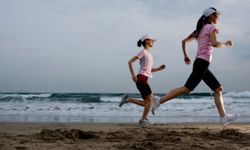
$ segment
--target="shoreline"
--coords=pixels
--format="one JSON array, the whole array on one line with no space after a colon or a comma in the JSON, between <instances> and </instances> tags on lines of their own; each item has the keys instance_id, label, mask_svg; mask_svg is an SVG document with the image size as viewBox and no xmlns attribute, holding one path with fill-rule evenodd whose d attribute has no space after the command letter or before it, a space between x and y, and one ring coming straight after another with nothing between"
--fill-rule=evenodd
<instances>
[{"instance_id":1,"label":"shoreline","mask_svg":"<svg viewBox=\"0 0 250 150\"><path fill-rule=\"evenodd\" d=\"M0 115L0 122L15 123L22 123L26 122L31 123L80 123L118 123L116 124L122 123L126 124L133 123L138 123L141 117L142 116L71 116L53 115L47 116L49 115ZM219 116L152 116L151 113L148 117L151 122L158 124L214 124L219 123ZM244 124L250 124L250 117L248 116L240 116L235 123Z\"/></svg>"},{"instance_id":2,"label":"shoreline","mask_svg":"<svg viewBox=\"0 0 250 150\"><path fill-rule=\"evenodd\" d=\"M42 150L48 149L59 150L70 149L74 150L81 149L86 149L90 150L95 149L109 149L113 150L128 149L153 149L157 150L166 149L250 149L250 123L242 124L243 123L232 124L224 128L219 123L211 123L207 124L203 123L189 123L167 124L156 124L149 128L142 128L136 123L19 123L0 122L0 150L24 149L27 150L35 149Z\"/></svg>"}]
</instances>

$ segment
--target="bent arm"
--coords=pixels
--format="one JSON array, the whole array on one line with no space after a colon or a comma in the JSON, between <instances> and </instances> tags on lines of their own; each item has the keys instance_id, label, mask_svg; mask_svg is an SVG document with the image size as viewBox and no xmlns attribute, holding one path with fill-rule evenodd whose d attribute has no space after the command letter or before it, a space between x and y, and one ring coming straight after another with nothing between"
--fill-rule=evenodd
<instances>
[{"instance_id":1,"label":"bent arm","mask_svg":"<svg viewBox=\"0 0 250 150\"><path fill-rule=\"evenodd\" d=\"M210 39L213 47L219 48L223 48L227 47L232 46L232 42L229 40L225 42L219 42L217 39L216 33L214 30L210 35Z\"/></svg>"},{"instance_id":2,"label":"bent arm","mask_svg":"<svg viewBox=\"0 0 250 150\"><path fill-rule=\"evenodd\" d=\"M153 73L154 72L160 71L162 69L158 68L152 68L151 72Z\"/></svg>"},{"instance_id":3,"label":"bent arm","mask_svg":"<svg viewBox=\"0 0 250 150\"><path fill-rule=\"evenodd\" d=\"M187 48L186 47L187 43L188 43L195 39L195 38L194 34L191 34L191 35L182 40L182 49L184 57L185 62L186 64L190 64L190 60L187 53Z\"/></svg>"},{"instance_id":4,"label":"bent arm","mask_svg":"<svg viewBox=\"0 0 250 150\"><path fill-rule=\"evenodd\" d=\"M131 75L132 78L136 77L134 71L133 67L133 63L138 60L138 57L136 56L132 57L128 62L129 68Z\"/></svg>"},{"instance_id":5,"label":"bent arm","mask_svg":"<svg viewBox=\"0 0 250 150\"><path fill-rule=\"evenodd\" d=\"M160 71L166 68L166 65L163 64L157 68L153 68L152 67L151 72L155 72Z\"/></svg>"},{"instance_id":6,"label":"bent arm","mask_svg":"<svg viewBox=\"0 0 250 150\"><path fill-rule=\"evenodd\" d=\"M189 56L187 54L186 46L187 44L188 43L195 39L196 38L192 35L189 36L182 40L182 48L184 56L185 57Z\"/></svg>"}]
</instances>

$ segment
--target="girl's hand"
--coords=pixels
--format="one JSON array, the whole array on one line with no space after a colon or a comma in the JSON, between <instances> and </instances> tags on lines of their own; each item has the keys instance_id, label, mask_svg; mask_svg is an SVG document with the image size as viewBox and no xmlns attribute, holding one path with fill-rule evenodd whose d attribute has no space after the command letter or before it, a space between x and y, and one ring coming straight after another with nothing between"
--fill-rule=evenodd
<instances>
[{"instance_id":1,"label":"girl's hand","mask_svg":"<svg viewBox=\"0 0 250 150\"><path fill-rule=\"evenodd\" d=\"M225 42L226 47L228 47L232 46L232 42L233 41L229 40Z\"/></svg>"},{"instance_id":2,"label":"girl's hand","mask_svg":"<svg viewBox=\"0 0 250 150\"><path fill-rule=\"evenodd\" d=\"M191 62L191 61L187 55L184 59L185 63L185 64L189 65Z\"/></svg>"},{"instance_id":3,"label":"girl's hand","mask_svg":"<svg viewBox=\"0 0 250 150\"><path fill-rule=\"evenodd\" d=\"M132 80L136 83L138 79L137 78L136 76L132 76Z\"/></svg>"},{"instance_id":4,"label":"girl's hand","mask_svg":"<svg viewBox=\"0 0 250 150\"><path fill-rule=\"evenodd\" d=\"M162 64L159 68L159 70L162 70L166 68L166 65Z\"/></svg>"}]
</instances>

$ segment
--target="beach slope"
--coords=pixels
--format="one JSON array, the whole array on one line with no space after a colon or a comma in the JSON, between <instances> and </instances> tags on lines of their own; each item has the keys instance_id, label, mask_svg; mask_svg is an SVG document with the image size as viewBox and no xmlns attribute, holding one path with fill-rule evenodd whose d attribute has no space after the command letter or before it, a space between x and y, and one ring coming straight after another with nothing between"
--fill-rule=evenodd
<instances>
[{"instance_id":1,"label":"beach slope","mask_svg":"<svg viewBox=\"0 0 250 150\"><path fill-rule=\"evenodd\" d=\"M98 123L94 124L70 123L71 124L63 123L0 123L0 150L50 150L75 150L84 149L93 150L99 149L103 150L138 149L154 150L169 149L250 149L250 128L249 124L237 124L231 125L226 128L222 128L220 124L160 124L154 125L150 128L142 128L135 124L112 124Z\"/></svg>"}]
</instances>

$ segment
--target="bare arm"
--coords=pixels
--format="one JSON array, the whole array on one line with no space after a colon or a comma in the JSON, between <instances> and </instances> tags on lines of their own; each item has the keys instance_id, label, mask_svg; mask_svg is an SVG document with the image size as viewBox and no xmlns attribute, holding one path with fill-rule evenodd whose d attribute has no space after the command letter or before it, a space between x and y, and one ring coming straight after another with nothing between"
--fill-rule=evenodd
<instances>
[{"instance_id":1,"label":"bare arm","mask_svg":"<svg viewBox=\"0 0 250 150\"><path fill-rule=\"evenodd\" d=\"M151 72L155 72L160 71L166 68L167 67L163 64L157 68L152 68Z\"/></svg>"},{"instance_id":2,"label":"bare arm","mask_svg":"<svg viewBox=\"0 0 250 150\"><path fill-rule=\"evenodd\" d=\"M137 78L134 72L133 65L134 62L138 60L138 57L136 56L132 57L128 62L129 68L131 75L133 81L136 82L137 82Z\"/></svg>"},{"instance_id":3,"label":"bare arm","mask_svg":"<svg viewBox=\"0 0 250 150\"><path fill-rule=\"evenodd\" d=\"M195 39L195 37L192 33L191 35L182 40L182 49L184 57L184 60L186 64L190 64L191 62L191 61L188 56L186 47L187 43L188 43Z\"/></svg>"},{"instance_id":4,"label":"bare arm","mask_svg":"<svg viewBox=\"0 0 250 150\"><path fill-rule=\"evenodd\" d=\"M217 38L216 33L214 30L210 35L210 39L213 47L220 48L222 48L232 46L232 41L230 40L223 42L221 42L217 41Z\"/></svg>"}]
</instances>

